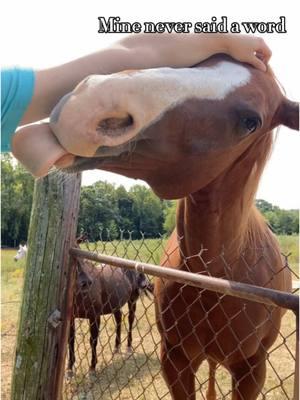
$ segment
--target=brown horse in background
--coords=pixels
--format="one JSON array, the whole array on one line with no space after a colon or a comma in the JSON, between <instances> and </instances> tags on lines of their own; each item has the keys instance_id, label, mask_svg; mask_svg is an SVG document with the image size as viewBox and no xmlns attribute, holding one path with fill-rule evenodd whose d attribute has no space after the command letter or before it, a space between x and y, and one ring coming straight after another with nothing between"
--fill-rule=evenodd
<instances>
[{"instance_id":1,"label":"brown horse in background","mask_svg":"<svg viewBox=\"0 0 300 400\"><path fill-rule=\"evenodd\" d=\"M69 355L67 377L73 377L73 368L75 361L75 318L89 319L90 335L90 344L92 354L90 368L90 372L94 373L97 362L97 345L100 327L100 320L102 315L113 314L116 324L116 332L114 353L120 353L121 341L122 308L127 302L128 308L128 325L127 348L128 353L132 353L132 331L135 318L137 300L143 294L153 293L153 285L143 273L120 268L116 268L109 265L94 265L92 262L78 258L76 261L76 269L77 274L74 297L72 318L70 323L69 342ZM79 243L85 240L81 237L77 239L76 247L79 247Z\"/></svg>"},{"instance_id":2,"label":"brown horse in background","mask_svg":"<svg viewBox=\"0 0 300 400\"><path fill-rule=\"evenodd\" d=\"M255 195L262 172L272 147L272 130L281 124L297 130L299 125L299 105L284 97L270 69L265 73L221 55L212 58L192 69L163 69L126 72L104 77L87 79L73 91L73 103L66 104L69 112L79 98L96 99L99 105L98 133L111 138L111 147L100 147L93 158L78 157L66 172L97 168L145 180L161 198L180 199L177 214L176 229L170 238L164 263L166 267L180 269L286 291L291 290L291 276L284 268L277 240L254 205ZM164 377L174 400L195 400L195 374L204 360L208 360L211 369L207 399L215 400L214 372L218 363L226 368L232 376L232 400L257 400L265 381L267 351L277 338L283 313L281 309L235 298L157 278L155 290L157 323L161 336L161 360ZM113 146L114 140L124 134L131 138L128 143Z\"/></svg>"}]
</instances>

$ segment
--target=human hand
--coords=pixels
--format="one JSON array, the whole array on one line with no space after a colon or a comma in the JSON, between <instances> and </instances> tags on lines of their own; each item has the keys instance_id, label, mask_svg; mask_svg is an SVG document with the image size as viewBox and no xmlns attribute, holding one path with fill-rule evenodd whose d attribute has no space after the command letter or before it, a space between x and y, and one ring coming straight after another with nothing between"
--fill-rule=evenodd
<instances>
[{"instance_id":1,"label":"human hand","mask_svg":"<svg viewBox=\"0 0 300 400\"><path fill-rule=\"evenodd\" d=\"M228 34L227 37L225 35L224 37L226 41L226 52L235 59L239 61L248 63L261 70L266 71L268 63L271 57L272 53L270 49L262 38L254 36L246 35L232 34Z\"/></svg>"},{"instance_id":2,"label":"human hand","mask_svg":"<svg viewBox=\"0 0 300 400\"><path fill-rule=\"evenodd\" d=\"M50 128L49 123L42 123L40 124L34 124L28 125L18 130L12 137L12 153L25 167L30 173L36 177L42 177L48 174L50 168L54 165L60 167L64 167L66 163L70 164L74 161L74 156L66 151L60 144Z\"/></svg>"}]
</instances>

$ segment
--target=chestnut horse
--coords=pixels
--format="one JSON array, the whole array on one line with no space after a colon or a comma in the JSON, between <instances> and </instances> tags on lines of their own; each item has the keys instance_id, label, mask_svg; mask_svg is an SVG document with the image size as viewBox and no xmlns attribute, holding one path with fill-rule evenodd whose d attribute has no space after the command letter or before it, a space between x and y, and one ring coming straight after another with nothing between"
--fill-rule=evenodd
<instances>
[{"instance_id":1,"label":"chestnut horse","mask_svg":"<svg viewBox=\"0 0 300 400\"><path fill-rule=\"evenodd\" d=\"M166 199L179 199L175 230L170 238L164 263L166 267L180 269L286 291L291 290L291 276L284 268L277 240L254 205L255 195L262 172L272 147L272 130L281 124L293 129L299 129L299 105L283 96L271 70L263 72L219 54L191 69L161 69L125 72L108 76L94 76L87 79L72 92L70 99L59 107L67 107L60 117L75 115L80 104L87 109L94 107L94 114L88 112L84 121L89 130L97 129L100 145L102 137L110 138L110 147L99 147L94 157L79 157L65 170L69 172L97 168L144 180L148 183L157 195ZM207 399L215 399L214 372L217 365L225 367L232 376L232 399L255 400L261 392L265 381L267 351L277 338L283 313L283 309L263 305L161 279L157 279L155 287L156 315L161 338L161 364L164 377L174 400L196 399L195 374L204 360L209 360L210 376ZM130 140L121 144L123 135ZM207 249L198 256L201 249Z\"/></svg>"}]
</instances>

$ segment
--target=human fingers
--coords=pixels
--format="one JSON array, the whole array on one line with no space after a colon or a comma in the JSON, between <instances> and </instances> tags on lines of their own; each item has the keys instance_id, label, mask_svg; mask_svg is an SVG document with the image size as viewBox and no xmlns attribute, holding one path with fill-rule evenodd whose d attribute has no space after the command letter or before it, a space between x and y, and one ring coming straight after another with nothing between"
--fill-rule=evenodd
<instances>
[{"instance_id":1,"label":"human fingers","mask_svg":"<svg viewBox=\"0 0 300 400\"><path fill-rule=\"evenodd\" d=\"M263 58L264 57L260 57L255 53L246 61L250 64L256 68L260 70L265 72L267 70L267 66Z\"/></svg>"},{"instance_id":2,"label":"human fingers","mask_svg":"<svg viewBox=\"0 0 300 400\"><path fill-rule=\"evenodd\" d=\"M36 177L42 177L46 175L51 167L55 165L60 167L72 164L74 157L63 148L58 141L51 130L48 123L44 123L40 124L34 124L28 125L18 130L12 137L12 153L25 167L30 173Z\"/></svg>"},{"instance_id":3,"label":"human fingers","mask_svg":"<svg viewBox=\"0 0 300 400\"><path fill-rule=\"evenodd\" d=\"M266 64L268 63L272 55L272 51L271 50L262 38L257 38L257 41L255 51L255 55L260 59Z\"/></svg>"}]
</instances>

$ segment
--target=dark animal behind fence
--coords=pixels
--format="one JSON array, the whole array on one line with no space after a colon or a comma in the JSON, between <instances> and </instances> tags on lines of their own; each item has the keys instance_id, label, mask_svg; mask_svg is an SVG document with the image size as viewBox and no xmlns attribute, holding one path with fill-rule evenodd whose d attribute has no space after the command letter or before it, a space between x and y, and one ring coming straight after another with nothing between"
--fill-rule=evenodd
<instances>
[{"instance_id":1,"label":"dark animal behind fence","mask_svg":"<svg viewBox=\"0 0 300 400\"><path fill-rule=\"evenodd\" d=\"M128 317L129 328L128 326L127 351L132 353L132 330L135 317L136 307L137 300L142 293L148 294L153 292L153 285L143 273L113 267L109 265L100 264L96 266L92 263L86 260L77 259L77 273L76 286L74 296L73 313L70 324L69 349L68 376L72 376L72 372L75 361L75 318L84 318L89 320L90 332L90 341L92 356L90 367L91 372L95 371L97 360L97 345L100 327L100 315L113 314L116 322L116 335L114 352L120 352L121 340L122 307L127 303L129 312Z\"/></svg>"}]
</instances>

